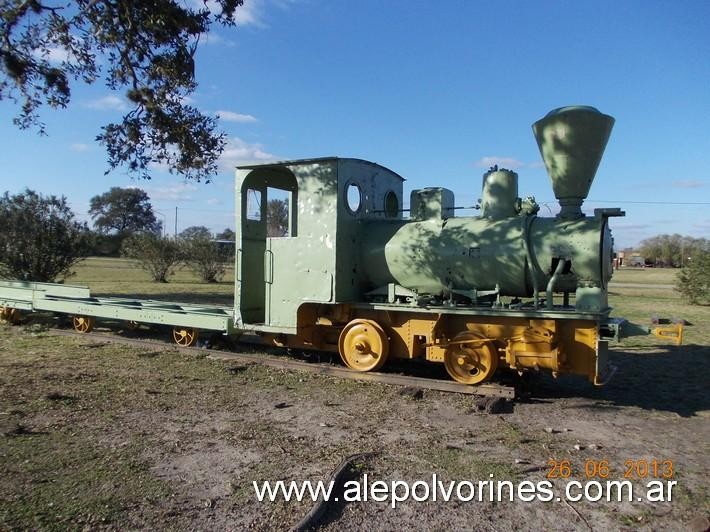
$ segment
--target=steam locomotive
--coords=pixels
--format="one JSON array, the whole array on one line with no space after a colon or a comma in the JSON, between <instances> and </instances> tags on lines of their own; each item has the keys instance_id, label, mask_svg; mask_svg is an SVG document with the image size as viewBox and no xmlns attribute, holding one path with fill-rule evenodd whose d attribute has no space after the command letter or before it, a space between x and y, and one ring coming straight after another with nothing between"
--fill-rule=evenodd
<instances>
[{"instance_id":1,"label":"steam locomotive","mask_svg":"<svg viewBox=\"0 0 710 532\"><path fill-rule=\"evenodd\" d=\"M624 334L624 319L610 317L607 286L612 274L613 244L608 218L625 215L619 208L596 209L590 217L582 209L615 120L589 106L555 108L532 127L561 210L553 217L538 216L539 208L533 197L519 198L517 173L494 167L483 176L479 216L457 216L453 191L440 187L412 190L408 215L403 207L403 177L381 165L360 159L326 157L237 167L236 200L235 306L221 307L142 300L91 297L88 288L40 283L0 282L0 316L14 320L20 311L40 310L72 315L77 331L89 332L97 318L172 326L175 343L190 347L202 329L235 336L250 333L273 345L335 352L352 371L377 371L389 358L420 359L443 364L452 378L463 384L480 384L490 379L499 368L520 372L543 371L583 375L596 384L603 384L614 372L608 362L608 341ZM268 202L283 197L289 209L286 234L271 235ZM682 340L682 328L654 330L655 334Z\"/></svg>"},{"instance_id":2,"label":"steam locomotive","mask_svg":"<svg viewBox=\"0 0 710 532\"><path fill-rule=\"evenodd\" d=\"M237 269L235 313L237 329L255 332L274 344L337 351L346 365L359 372L379 369L389 357L418 358L444 363L453 380L474 385L488 380L500 366L520 371L545 369L557 373L582 373L598 385L608 376L608 339L618 334L620 321L611 320L606 288L612 273L613 243L608 218L625 214L619 209L597 209L591 217L581 211L615 120L591 107L579 106L555 109L532 127L561 209L555 217L541 218L535 199L518 197L518 174L495 166L483 176L480 216L456 217L454 193L444 187L427 188L411 192L409 218L403 218L401 176L377 164L355 159L325 158L240 167L237 172ZM289 232L285 237L268 237L265 205L275 189L288 194ZM255 211L248 203L257 196L262 209Z\"/></svg>"}]
</instances>

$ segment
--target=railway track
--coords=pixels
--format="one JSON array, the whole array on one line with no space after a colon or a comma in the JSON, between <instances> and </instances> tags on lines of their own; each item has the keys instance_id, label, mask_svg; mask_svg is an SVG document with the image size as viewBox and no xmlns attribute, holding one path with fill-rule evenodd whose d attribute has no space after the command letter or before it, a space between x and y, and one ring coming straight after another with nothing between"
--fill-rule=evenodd
<instances>
[{"instance_id":1,"label":"railway track","mask_svg":"<svg viewBox=\"0 0 710 532\"><path fill-rule=\"evenodd\" d=\"M447 380L377 372L356 372L350 369L325 363L302 361L264 353L241 353L211 349L190 347L186 348L162 341L122 337L111 334L93 332L89 335L73 331L51 328L47 333L55 336L72 337L93 342L100 341L133 346L157 350L176 351L192 354L200 353L213 360L231 361L247 364L255 364L285 370L332 376L345 379L372 382L397 386L410 387L454 393L493 397L512 400L516 396L514 387L490 383L471 386Z\"/></svg>"}]
</instances>

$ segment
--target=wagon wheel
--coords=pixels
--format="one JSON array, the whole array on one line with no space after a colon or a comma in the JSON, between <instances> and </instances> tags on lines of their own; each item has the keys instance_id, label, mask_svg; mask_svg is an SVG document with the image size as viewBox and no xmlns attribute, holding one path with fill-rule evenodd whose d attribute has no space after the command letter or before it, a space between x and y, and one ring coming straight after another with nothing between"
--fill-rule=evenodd
<instances>
[{"instance_id":1,"label":"wagon wheel","mask_svg":"<svg viewBox=\"0 0 710 532\"><path fill-rule=\"evenodd\" d=\"M446 370L453 379L464 384L479 384L489 379L496 371L498 364L498 353L492 342L472 332L466 331L458 334L450 344L445 353L444 360Z\"/></svg>"},{"instance_id":2,"label":"wagon wheel","mask_svg":"<svg viewBox=\"0 0 710 532\"><path fill-rule=\"evenodd\" d=\"M92 331L94 327L95 323L95 318L88 316L82 316L78 315L73 317L72 321L74 329L78 332L83 333L88 333Z\"/></svg>"},{"instance_id":3,"label":"wagon wheel","mask_svg":"<svg viewBox=\"0 0 710 532\"><path fill-rule=\"evenodd\" d=\"M338 346L341 358L348 367L354 370L363 372L377 370L384 364L388 356L389 340L381 326L372 320L356 319L347 324L340 334Z\"/></svg>"},{"instance_id":4,"label":"wagon wheel","mask_svg":"<svg viewBox=\"0 0 710 532\"><path fill-rule=\"evenodd\" d=\"M172 332L174 342L178 345L184 347L190 347L195 344L198 337L198 330L193 328L175 327Z\"/></svg>"},{"instance_id":5,"label":"wagon wheel","mask_svg":"<svg viewBox=\"0 0 710 532\"><path fill-rule=\"evenodd\" d=\"M21 319L21 315L20 311L14 308L10 307L0 307L0 321L3 321L13 325L19 323Z\"/></svg>"},{"instance_id":6,"label":"wagon wheel","mask_svg":"<svg viewBox=\"0 0 710 532\"><path fill-rule=\"evenodd\" d=\"M124 328L129 331L134 331L138 329L140 325L140 323L136 321L130 320L124 322Z\"/></svg>"}]
</instances>

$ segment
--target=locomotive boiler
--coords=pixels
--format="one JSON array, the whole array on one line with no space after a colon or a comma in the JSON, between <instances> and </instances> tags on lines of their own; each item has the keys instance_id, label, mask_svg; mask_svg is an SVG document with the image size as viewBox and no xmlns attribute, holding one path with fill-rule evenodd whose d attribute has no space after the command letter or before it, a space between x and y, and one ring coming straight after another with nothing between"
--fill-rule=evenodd
<instances>
[{"instance_id":1,"label":"locomotive boiler","mask_svg":"<svg viewBox=\"0 0 710 532\"><path fill-rule=\"evenodd\" d=\"M479 217L454 217L453 193L445 189L435 188L414 191L411 196L410 220L398 224L386 223L369 227L363 243L367 275L373 285L380 287L394 282L421 296L427 295L438 301L476 302L482 294L499 296L534 297L538 303L542 292L548 309L553 307L553 293L561 293L567 303L571 292L575 294L575 309L600 312L607 308L606 287L612 272L613 242L608 223L609 216L624 216L619 209L596 210L593 216L586 216L582 210L615 119L589 107L567 107L552 111L532 127L552 182L553 191L562 208L555 218L544 218L536 215L539 209L533 198L518 198L518 176L515 172L495 167L483 175Z\"/></svg>"}]
</instances>

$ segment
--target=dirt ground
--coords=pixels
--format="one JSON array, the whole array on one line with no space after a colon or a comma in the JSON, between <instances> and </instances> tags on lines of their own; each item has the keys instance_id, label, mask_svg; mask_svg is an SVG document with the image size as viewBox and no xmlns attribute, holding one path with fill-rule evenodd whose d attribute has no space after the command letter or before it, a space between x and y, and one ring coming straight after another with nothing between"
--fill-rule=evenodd
<instances>
[{"instance_id":1,"label":"dirt ground","mask_svg":"<svg viewBox=\"0 0 710 532\"><path fill-rule=\"evenodd\" d=\"M551 468L549 461L569 460L573 479L583 480L586 460L608 460L612 478L622 478L626 460L672 460L677 483L671 502L477 502L402 502L393 510L388 502L332 503L321 524L325 530L391 529L561 530L618 529L678 530L701 529L710 513L708 490L710 425L709 354L706 347L690 346L615 350L612 357L620 372L606 388L598 389L578 380L541 380L530 397L516 401L506 413L480 414L473 397L427 391L418 399L396 387L219 362L169 351L151 351L84 338L57 338L38 325L0 326L0 529L283 529L296 524L313 505L309 502L257 502L251 482L267 480L327 480L343 458L355 453L374 452L358 461L351 478L367 476L373 480L430 480L434 472L441 481L481 480L544 481Z\"/></svg>"}]
</instances>

